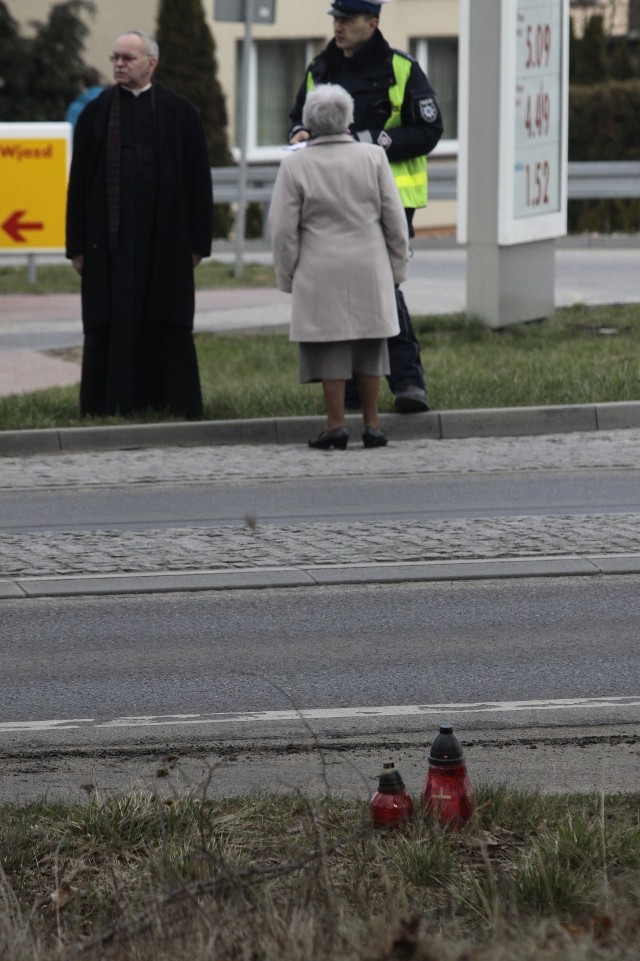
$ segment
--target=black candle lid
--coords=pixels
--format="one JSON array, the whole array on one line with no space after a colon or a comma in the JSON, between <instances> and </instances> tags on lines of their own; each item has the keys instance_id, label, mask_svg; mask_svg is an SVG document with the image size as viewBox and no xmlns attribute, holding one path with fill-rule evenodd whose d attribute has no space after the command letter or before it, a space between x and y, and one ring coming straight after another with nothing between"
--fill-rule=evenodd
<instances>
[{"instance_id":1,"label":"black candle lid","mask_svg":"<svg viewBox=\"0 0 640 961\"><path fill-rule=\"evenodd\" d=\"M429 762L435 765L444 766L462 762L464 757L462 747L458 739L453 733L453 727L449 724L441 724L439 728L439 733L435 738L431 746L429 757Z\"/></svg>"},{"instance_id":2,"label":"black candle lid","mask_svg":"<svg viewBox=\"0 0 640 961\"><path fill-rule=\"evenodd\" d=\"M382 793L397 793L404 790L404 783L400 774L393 762L384 762L383 769L379 777L378 791Z\"/></svg>"}]
</instances>

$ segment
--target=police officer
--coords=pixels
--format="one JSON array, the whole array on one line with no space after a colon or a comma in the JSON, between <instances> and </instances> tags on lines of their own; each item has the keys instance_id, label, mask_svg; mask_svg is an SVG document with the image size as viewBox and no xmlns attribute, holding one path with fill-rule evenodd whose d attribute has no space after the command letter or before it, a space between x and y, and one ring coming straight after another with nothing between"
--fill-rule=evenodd
<instances>
[{"instance_id":1,"label":"police officer","mask_svg":"<svg viewBox=\"0 0 640 961\"><path fill-rule=\"evenodd\" d=\"M309 65L290 114L292 126L289 132L289 144L297 143L309 138L309 132L302 126L302 111L307 92L320 83L336 83L345 88L354 98L355 112L351 133L360 141L377 144L386 151L406 212L410 237L414 235L412 221L415 209L427 205L427 171L426 156L435 147L443 132L442 119L433 88L415 60L406 53L391 48L378 28L381 5L389 0L334 0L327 13L334 18L334 38ZM394 395L396 410L402 414L428 410L424 373L421 362L419 346L401 289L396 288L400 333L389 339L390 367L389 385ZM350 381L347 388L347 407L357 407L358 403L355 387Z\"/></svg>"}]
</instances>

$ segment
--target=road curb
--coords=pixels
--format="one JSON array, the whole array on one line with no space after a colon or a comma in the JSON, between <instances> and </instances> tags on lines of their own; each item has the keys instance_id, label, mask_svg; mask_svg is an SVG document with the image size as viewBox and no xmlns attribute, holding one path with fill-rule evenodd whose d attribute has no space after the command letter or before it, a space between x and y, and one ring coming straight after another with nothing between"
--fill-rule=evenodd
<instances>
[{"instance_id":1,"label":"road curb","mask_svg":"<svg viewBox=\"0 0 640 961\"><path fill-rule=\"evenodd\" d=\"M0 432L0 456L21 456L178 446L199 446L291 444L304 443L324 426L324 417L273 418L92 427L60 428ZM456 410L406 415L380 414L381 427L391 440L442 440L472 437L529 436L558 433L639 428L640 424L640 401L596 404ZM347 426L356 438L361 428L361 416L354 414L346 418Z\"/></svg>"},{"instance_id":2,"label":"road curb","mask_svg":"<svg viewBox=\"0 0 640 961\"><path fill-rule=\"evenodd\" d=\"M281 567L216 571L158 572L134 574L109 574L27 577L0 580L0 600L60 597L102 596L230 590L341 586L355 585L541 577L598 576L640 573L640 554L593 554L481 559L384 564L336 565L321 567Z\"/></svg>"}]
</instances>

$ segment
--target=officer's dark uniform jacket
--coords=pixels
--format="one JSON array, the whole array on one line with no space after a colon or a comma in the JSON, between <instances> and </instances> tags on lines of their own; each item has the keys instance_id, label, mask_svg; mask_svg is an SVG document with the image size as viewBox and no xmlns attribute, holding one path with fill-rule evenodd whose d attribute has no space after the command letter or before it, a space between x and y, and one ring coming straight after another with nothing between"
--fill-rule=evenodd
<instances>
[{"instance_id":1,"label":"officer's dark uniform jacket","mask_svg":"<svg viewBox=\"0 0 640 961\"><path fill-rule=\"evenodd\" d=\"M417 62L406 53L392 49L377 28L370 40L351 57L345 57L333 39L310 64L290 114L293 125L289 133L289 138L302 128L302 112L307 92L319 83L336 83L345 88L354 98L354 122L350 130L360 140L376 143L386 150L405 207L414 208L426 205L426 161L418 161L413 167L405 162L415 158L424 158L435 147L443 132L442 119L433 88Z\"/></svg>"}]
</instances>

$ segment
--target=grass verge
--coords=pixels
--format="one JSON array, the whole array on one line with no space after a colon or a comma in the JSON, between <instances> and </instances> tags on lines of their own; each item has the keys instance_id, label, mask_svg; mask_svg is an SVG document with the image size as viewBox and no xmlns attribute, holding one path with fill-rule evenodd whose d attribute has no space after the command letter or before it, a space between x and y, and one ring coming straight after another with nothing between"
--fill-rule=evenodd
<instances>
[{"instance_id":1,"label":"grass verge","mask_svg":"<svg viewBox=\"0 0 640 961\"><path fill-rule=\"evenodd\" d=\"M463 315L434 316L415 319L426 371L431 409L440 410L575 404L635 400L640 398L640 305L593 307L580 306L559 310L546 321L493 330ZM196 338L207 420L315 415L324 413L320 385L299 385L297 374L297 349L283 333L231 334L198 334ZM77 387L51 389L30 394L0 398L0 430L74 426L88 423L109 424L168 420L166 414L145 411L131 418L113 418L84 421L79 418ZM382 387L380 410L393 411L393 398L385 382Z\"/></svg>"},{"instance_id":2,"label":"grass verge","mask_svg":"<svg viewBox=\"0 0 640 961\"><path fill-rule=\"evenodd\" d=\"M32 294L75 293L80 291L80 279L69 263L63 265L51 264L38 264L35 283L28 282L28 267L0 266L0 294ZM234 265L229 265L213 260L205 260L195 271L196 288L221 287L273 287L275 283L275 275L271 265L248 264L244 267L242 275L238 280L234 276Z\"/></svg>"},{"instance_id":3,"label":"grass verge","mask_svg":"<svg viewBox=\"0 0 640 961\"><path fill-rule=\"evenodd\" d=\"M486 787L478 792L478 809L472 823L461 833L446 833L419 817L403 831L376 833L369 824L367 804L326 797L273 796L215 801L204 797L134 793L77 806L46 803L0 807L0 955L4 961L66 961L76 957L122 961L284 961L386 961L404 959L419 961L621 961L636 958L640 933L640 796L542 796Z\"/></svg>"}]
</instances>

